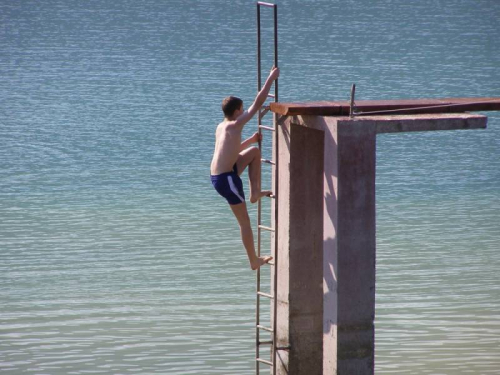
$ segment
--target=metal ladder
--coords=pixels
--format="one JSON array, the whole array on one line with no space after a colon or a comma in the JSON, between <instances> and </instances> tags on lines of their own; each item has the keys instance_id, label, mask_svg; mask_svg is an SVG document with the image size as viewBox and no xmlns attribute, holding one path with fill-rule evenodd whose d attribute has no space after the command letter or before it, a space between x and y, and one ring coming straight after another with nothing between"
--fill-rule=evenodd
<instances>
[{"instance_id":1,"label":"metal ladder","mask_svg":"<svg viewBox=\"0 0 500 375\"><path fill-rule=\"evenodd\" d=\"M276 351L280 349L276 347L277 307L278 251L278 236L275 228L278 228L278 200L276 196L278 189L278 151L276 115L273 116L273 126L265 125L262 124L262 119L270 110L269 106L265 106L264 109L259 110L258 121L258 131L260 136L263 130L267 131L274 132L274 149L275 161L265 159L261 159L262 163L269 164L274 167L274 185L273 189L274 207L274 228L262 225L262 204L260 199L258 202L258 213L257 221L258 225L257 240L257 255L261 257L261 247L262 231L269 231L274 233L274 247L275 249L273 261L269 263L274 269L273 291L272 294L261 291L261 272L259 267L256 274L256 374L260 375L260 364L266 364L272 368L272 374L276 375L276 368L275 364L276 356ZM277 27L277 5L258 1L257 4L257 47L258 91L262 89L261 64L261 7L265 7L272 8L274 12L274 66L278 68ZM272 300L272 315L273 319L272 326L268 327L261 325L260 318L260 314L261 298L266 298ZM260 348L265 345L270 345L270 360L263 359L260 355ZM269 94L269 97L278 102L278 79L274 83L274 94ZM260 336L261 331L268 331L271 335L271 340L261 341ZM259 141L259 149L262 155L262 145Z\"/></svg>"}]
</instances>

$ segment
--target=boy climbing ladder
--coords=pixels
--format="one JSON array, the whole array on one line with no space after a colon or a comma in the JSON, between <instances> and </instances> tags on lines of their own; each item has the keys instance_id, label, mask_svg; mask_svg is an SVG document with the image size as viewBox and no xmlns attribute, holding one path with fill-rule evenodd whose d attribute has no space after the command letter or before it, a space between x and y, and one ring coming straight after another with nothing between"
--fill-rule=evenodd
<instances>
[{"instance_id":1,"label":"boy climbing ladder","mask_svg":"<svg viewBox=\"0 0 500 375\"><path fill-rule=\"evenodd\" d=\"M229 205L239 224L242 241L247 253L252 271L273 259L269 256L257 257L255 249L252 229L246 206L242 182L240 176L247 166L249 167L250 193L250 202L255 203L264 196L270 196L272 191L261 191L261 159L260 150L256 147L248 147L252 144L258 142L262 139L257 132L241 143L241 136L244 125L256 114L265 102L273 83L279 76L279 69L273 67L264 85L249 108L244 112L242 99L231 96L224 99L222 105L222 109L224 113L224 119L217 127L215 148L211 166L211 181L217 192L228 201Z\"/></svg>"}]
</instances>

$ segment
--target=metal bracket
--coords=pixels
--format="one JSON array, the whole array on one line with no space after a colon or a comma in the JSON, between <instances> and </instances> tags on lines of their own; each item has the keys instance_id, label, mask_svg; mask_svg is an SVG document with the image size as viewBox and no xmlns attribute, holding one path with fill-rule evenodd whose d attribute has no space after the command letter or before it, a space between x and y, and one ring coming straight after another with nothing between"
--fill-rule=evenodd
<instances>
[{"instance_id":1,"label":"metal bracket","mask_svg":"<svg viewBox=\"0 0 500 375\"><path fill-rule=\"evenodd\" d=\"M355 113L355 89L356 85L354 84L353 83L351 89L350 106L350 110L349 117L352 118L354 117Z\"/></svg>"},{"instance_id":2,"label":"metal bracket","mask_svg":"<svg viewBox=\"0 0 500 375\"><path fill-rule=\"evenodd\" d=\"M264 106L259 112L259 120L263 120L262 119L270 110L270 106Z\"/></svg>"}]
</instances>

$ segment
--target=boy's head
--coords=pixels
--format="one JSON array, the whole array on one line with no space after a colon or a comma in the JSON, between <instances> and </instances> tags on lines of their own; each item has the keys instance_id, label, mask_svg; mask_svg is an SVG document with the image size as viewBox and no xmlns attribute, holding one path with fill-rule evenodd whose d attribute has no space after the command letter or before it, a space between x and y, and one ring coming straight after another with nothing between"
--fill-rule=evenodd
<instances>
[{"instance_id":1,"label":"boy's head","mask_svg":"<svg viewBox=\"0 0 500 375\"><path fill-rule=\"evenodd\" d=\"M233 119L234 116L236 111L241 110L243 106L243 102L240 98L232 96L229 96L224 99L222 103L222 110L224 114L224 116L228 119Z\"/></svg>"}]
</instances>

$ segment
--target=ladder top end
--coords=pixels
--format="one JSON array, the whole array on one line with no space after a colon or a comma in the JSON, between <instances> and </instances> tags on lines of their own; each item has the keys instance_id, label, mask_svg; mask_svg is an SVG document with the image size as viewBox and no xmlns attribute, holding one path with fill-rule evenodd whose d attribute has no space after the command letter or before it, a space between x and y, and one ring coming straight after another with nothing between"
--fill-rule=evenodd
<instances>
[{"instance_id":1,"label":"ladder top end","mask_svg":"<svg viewBox=\"0 0 500 375\"><path fill-rule=\"evenodd\" d=\"M274 7L278 6L275 4L264 2L258 1L257 4L259 6Z\"/></svg>"}]
</instances>

